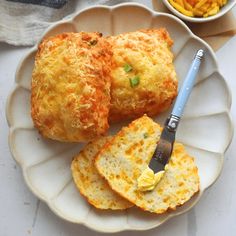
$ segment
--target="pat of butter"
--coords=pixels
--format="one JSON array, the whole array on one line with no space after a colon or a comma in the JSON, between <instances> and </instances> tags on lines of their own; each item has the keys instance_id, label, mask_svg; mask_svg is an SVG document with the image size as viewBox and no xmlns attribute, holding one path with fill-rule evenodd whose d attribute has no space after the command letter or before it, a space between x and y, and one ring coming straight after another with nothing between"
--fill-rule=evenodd
<instances>
[{"instance_id":1,"label":"pat of butter","mask_svg":"<svg viewBox=\"0 0 236 236\"><path fill-rule=\"evenodd\" d=\"M147 167L138 179L138 190L143 191L149 191L153 190L159 181L160 181L164 174L167 169L167 164L165 167L165 171L160 171L155 174L154 174L153 170L152 170L148 167Z\"/></svg>"}]
</instances>

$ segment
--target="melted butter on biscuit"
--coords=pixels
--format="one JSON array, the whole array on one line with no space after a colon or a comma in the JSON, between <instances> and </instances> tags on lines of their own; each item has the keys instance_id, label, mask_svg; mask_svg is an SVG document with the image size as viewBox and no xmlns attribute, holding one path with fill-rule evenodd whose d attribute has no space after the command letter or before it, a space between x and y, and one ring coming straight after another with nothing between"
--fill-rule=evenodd
<instances>
[{"instance_id":1,"label":"melted butter on biscuit","mask_svg":"<svg viewBox=\"0 0 236 236\"><path fill-rule=\"evenodd\" d=\"M138 181L138 190L143 191L150 191L154 189L155 187L160 181L168 167L168 165L166 165L165 168L165 170L160 171L155 174L153 173L155 172L148 167L147 167L140 176L137 181Z\"/></svg>"}]
</instances>

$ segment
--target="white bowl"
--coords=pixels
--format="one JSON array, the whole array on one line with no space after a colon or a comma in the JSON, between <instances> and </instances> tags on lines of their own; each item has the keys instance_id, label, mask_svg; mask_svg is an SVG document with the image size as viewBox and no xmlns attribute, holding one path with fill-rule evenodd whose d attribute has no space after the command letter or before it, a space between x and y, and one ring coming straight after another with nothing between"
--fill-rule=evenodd
<instances>
[{"instance_id":1,"label":"white bowl","mask_svg":"<svg viewBox=\"0 0 236 236\"><path fill-rule=\"evenodd\" d=\"M236 3L236 0L228 0L227 4L221 8L219 12L215 15L204 18L205 17L196 18L198 17L190 17L185 15L181 13L177 10L170 4L168 0L162 0L165 5L170 11L183 20L186 21L198 23L202 23L211 21L216 19L224 15L234 7ZM160 0L156 0L158 1Z\"/></svg>"},{"instance_id":2,"label":"white bowl","mask_svg":"<svg viewBox=\"0 0 236 236\"><path fill-rule=\"evenodd\" d=\"M173 48L176 70L181 84L193 57L197 49L202 48L206 51L205 58L202 63L197 80L186 108L177 133L177 141L184 143L190 155L195 155L201 181L200 192L188 202L175 211L160 215L153 214L142 211L135 207L124 211L101 211L90 206L77 190L72 180L70 168L72 157L81 149L82 144L62 143L46 139L39 135L38 131L34 128L30 113L30 102L31 78L35 55L37 50L37 45L26 55L20 63L16 72L15 86L8 99L6 115L10 129L9 136L9 143L12 154L21 167L27 185L36 196L47 203L53 212L65 220L84 225L98 231L107 232L116 232L126 230L145 230L159 226L172 217L180 214L192 208L198 201L206 188L213 184L219 175L223 164L224 153L231 141L233 133L233 128L229 113L231 104L231 96L227 85L218 68L215 55L211 48L202 40L194 35L180 19L168 14L158 13L138 4L122 4L111 7L105 6L97 6L86 9L74 15L72 19L65 20L53 25L42 37L46 37L67 31L99 31L106 35L118 34L143 28L151 28L166 27L175 42ZM170 110L155 119L162 125ZM113 133L122 127L122 123L110 128Z\"/></svg>"}]
</instances>

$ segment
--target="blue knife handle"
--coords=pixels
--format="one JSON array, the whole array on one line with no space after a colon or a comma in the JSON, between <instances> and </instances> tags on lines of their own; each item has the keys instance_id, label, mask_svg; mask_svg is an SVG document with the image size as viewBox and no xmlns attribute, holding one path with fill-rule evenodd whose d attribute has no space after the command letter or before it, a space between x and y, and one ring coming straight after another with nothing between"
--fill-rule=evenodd
<instances>
[{"instance_id":1,"label":"blue knife handle","mask_svg":"<svg viewBox=\"0 0 236 236\"><path fill-rule=\"evenodd\" d=\"M185 106L186 104L195 82L196 77L201 63L201 59L203 58L204 52L201 48L200 50L198 50L196 54L189 70L181 88L178 94L173 110L171 114L178 117L181 117Z\"/></svg>"}]
</instances>

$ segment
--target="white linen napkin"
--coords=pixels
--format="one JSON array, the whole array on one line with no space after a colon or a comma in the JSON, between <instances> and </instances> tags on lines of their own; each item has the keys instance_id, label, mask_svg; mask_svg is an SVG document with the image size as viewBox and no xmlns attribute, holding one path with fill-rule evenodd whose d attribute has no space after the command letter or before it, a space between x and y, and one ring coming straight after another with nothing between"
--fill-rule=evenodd
<instances>
[{"instance_id":1,"label":"white linen napkin","mask_svg":"<svg viewBox=\"0 0 236 236\"><path fill-rule=\"evenodd\" d=\"M27 46L34 45L37 41L42 35L46 28L53 24L53 23L62 19L74 13L79 10L89 6L106 4L104 5L114 5L123 2L137 2L142 3L149 7L152 7L152 2L148 0L131 1L111 0L43 0L0 0L0 42L6 42L6 43L18 46L20 45Z\"/></svg>"}]
</instances>

